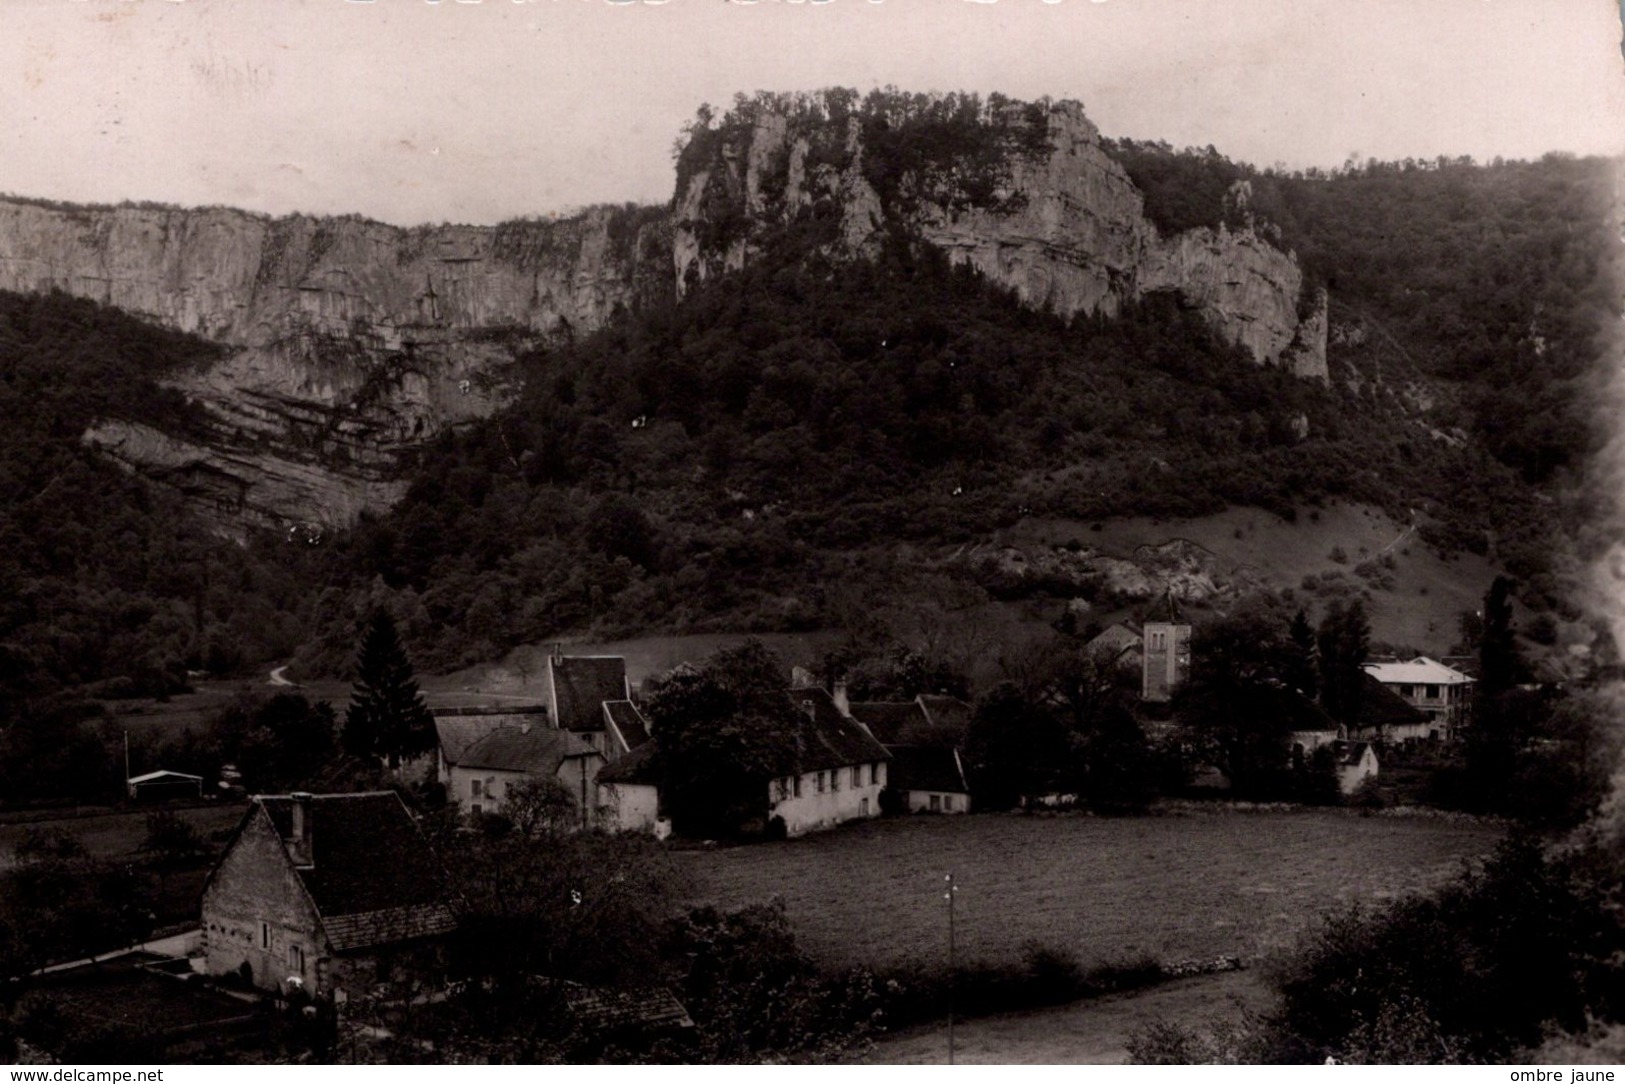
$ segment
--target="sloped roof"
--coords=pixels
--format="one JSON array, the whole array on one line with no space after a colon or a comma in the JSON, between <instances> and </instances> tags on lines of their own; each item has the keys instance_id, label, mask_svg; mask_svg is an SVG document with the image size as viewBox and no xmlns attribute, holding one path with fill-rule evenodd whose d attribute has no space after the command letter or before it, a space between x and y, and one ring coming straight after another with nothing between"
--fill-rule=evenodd
<instances>
[{"instance_id":1,"label":"sloped roof","mask_svg":"<svg viewBox=\"0 0 1625 1084\"><path fill-rule=\"evenodd\" d=\"M127 785L137 785L151 782L168 781L202 782L201 776L169 770L159 770L126 779Z\"/></svg>"},{"instance_id":2,"label":"sloped roof","mask_svg":"<svg viewBox=\"0 0 1625 1084\"><path fill-rule=\"evenodd\" d=\"M852 702L849 706L850 715L866 726L883 745L911 745L952 747L964 744L971 718L970 705L951 696L922 694L911 701L882 701Z\"/></svg>"},{"instance_id":3,"label":"sloped roof","mask_svg":"<svg viewBox=\"0 0 1625 1084\"><path fill-rule=\"evenodd\" d=\"M1296 690L1283 684L1272 684L1263 687L1280 718L1287 720L1287 729L1294 732L1311 732L1336 731L1338 727L1336 722L1317 704Z\"/></svg>"},{"instance_id":4,"label":"sloped roof","mask_svg":"<svg viewBox=\"0 0 1625 1084\"><path fill-rule=\"evenodd\" d=\"M480 717L516 717L546 714L548 710L545 704L526 704L508 705L471 705L440 707L433 708L430 713L437 718Z\"/></svg>"},{"instance_id":5,"label":"sloped roof","mask_svg":"<svg viewBox=\"0 0 1625 1084\"><path fill-rule=\"evenodd\" d=\"M554 775L565 758L599 755L585 740L570 732L543 726L532 726L527 728L501 727L487 734L466 749L456 763L458 767L477 770L486 769L540 775Z\"/></svg>"},{"instance_id":6,"label":"sloped roof","mask_svg":"<svg viewBox=\"0 0 1625 1084\"><path fill-rule=\"evenodd\" d=\"M538 979L536 985L556 988L561 992L565 1011L578 1029L588 1037L669 1032L694 1027L693 1022L682 1004L668 988L657 987L629 990L592 987L572 982Z\"/></svg>"},{"instance_id":7,"label":"sloped roof","mask_svg":"<svg viewBox=\"0 0 1625 1084\"><path fill-rule=\"evenodd\" d=\"M963 732L968 730L972 717L972 708L968 703L956 697L939 694L921 694L915 699L926 712L933 727L940 728L956 728Z\"/></svg>"},{"instance_id":8,"label":"sloped roof","mask_svg":"<svg viewBox=\"0 0 1625 1084\"><path fill-rule=\"evenodd\" d=\"M609 728L618 735L627 752L647 743L650 739L647 721L631 700L610 700L603 703L603 711Z\"/></svg>"},{"instance_id":9,"label":"sloped roof","mask_svg":"<svg viewBox=\"0 0 1625 1084\"><path fill-rule=\"evenodd\" d=\"M916 701L854 701L849 703L848 709L851 716L866 726L876 739L886 745L902 743L906 740L902 735L906 732L916 732L929 726L929 719L923 707Z\"/></svg>"},{"instance_id":10,"label":"sloped roof","mask_svg":"<svg viewBox=\"0 0 1625 1084\"><path fill-rule=\"evenodd\" d=\"M888 747L893 759L887 770L888 784L895 789L969 794L959 759L951 747L894 745Z\"/></svg>"},{"instance_id":11,"label":"sloped roof","mask_svg":"<svg viewBox=\"0 0 1625 1084\"><path fill-rule=\"evenodd\" d=\"M312 851L312 866L296 870L317 909L335 951L346 951L447 933L456 926L444 872L399 796L390 791L316 796L308 797L308 829ZM293 798L285 796L262 796L255 799L285 842L291 836Z\"/></svg>"},{"instance_id":12,"label":"sloped roof","mask_svg":"<svg viewBox=\"0 0 1625 1084\"><path fill-rule=\"evenodd\" d=\"M1143 647L1143 631L1129 624L1118 622L1108 627L1085 644L1084 651L1091 655L1120 656L1132 650Z\"/></svg>"},{"instance_id":13,"label":"sloped roof","mask_svg":"<svg viewBox=\"0 0 1625 1084\"><path fill-rule=\"evenodd\" d=\"M556 708L555 721L558 727L570 730L598 730L603 728L602 704L607 701L630 699L624 658L617 656L549 656L548 665Z\"/></svg>"},{"instance_id":14,"label":"sloped roof","mask_svg":"<svg viewBox=\"0 0 1625 1084\"><path fill-rule=\"evenodd\" d=\"M811 727L798 771L805 772L890 759L887 750L864 726L841 712L826 691L817 688L789 690L789 694L802 709L810 708Z\"/></svg>"},{"instance_id":15,"label":"sloped roof","mask_svg":"<svg viewBox=\"0 0 1625 1084\"><path fill-rule=\"evenodd\" d=\"M515 721L509 717L493 715L442 717L437 714L435 718L437 737L442 756L448 765L459 764L467 749L485 737L503 727L515 725Z\"/></svg>"},{"instance_id":16,"label":"sloped roof","mask_svg":"<svg viewBox=\"0 0 1625 1084\"><path fill-rule=\"evenodd\" d=\"M1470 683L1473 679L1462 673L1426 656L1420 656L1408 662L1378 663L1366 663L1364 670L1385 684L1431 684L1450 685Z\"/></svg>"},{"instance_id":17,"label":"sloped roof","mask_svg":"<svg viewBox=\"0 0 1625 1084\"><path fill-rule=\"evenodd\" d=\"M1431 717L1405 700L1367 671L1363 676L1358 712L1355 722L1355 729L1362 731L1384 727L1396 727L1428 722Z\"/></svg>"},{"instance_id":18,"label":"sloped roof","mask_svg":"<svg viewBox=\"0 0 1625 1084\"><path fill-rule=\"evenodd\" d=\"M660 780L655 761L658 750L657 743L650 741L634 748L631 752L601 769L596 778L599 784L659 785Z\"/></svg>"}]
</instances>

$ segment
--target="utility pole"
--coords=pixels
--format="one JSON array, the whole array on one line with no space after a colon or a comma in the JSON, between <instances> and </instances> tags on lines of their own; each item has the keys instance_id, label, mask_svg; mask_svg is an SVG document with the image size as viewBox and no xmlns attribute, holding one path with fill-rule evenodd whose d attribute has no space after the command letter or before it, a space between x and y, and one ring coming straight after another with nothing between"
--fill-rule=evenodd
<instances>
[{"instance_id":1,"label":"utility pole","mask_svg":"<svg viewBox=\"0 0 1625 1084\"><path fill-rule=\"evenodd\" d=\"M948 977L949 981L948 1002L948 1063L952 1066L955 1062L955 1037L954 998L956 982L955 947L955 914L954 903L957 890L951 872L945 875L946 888L944 896L948 906Z\"/></svg>"}]
</instances>

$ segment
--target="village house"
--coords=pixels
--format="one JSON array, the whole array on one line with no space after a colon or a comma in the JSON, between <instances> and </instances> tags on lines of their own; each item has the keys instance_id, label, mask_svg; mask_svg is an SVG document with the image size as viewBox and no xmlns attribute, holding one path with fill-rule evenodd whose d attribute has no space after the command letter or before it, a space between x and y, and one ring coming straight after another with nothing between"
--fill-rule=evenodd
<instances>
[{"instance_id":1,"label":"village house","mask_svg":"<svg viewBox=\"0 0 1625 1084\"><path fill-rule=\"evenodd\" d=\"M555 727L572 732L612 761L630 749L615 747L617 743L609 732L609 720L604 707L605 703L631 704L631 691L624 658L617 656L566 656L556 649L548 658L542 677L545 689L543 699Z\"/></svg>"},{"instance_id":2,"label":"village house","mask_svg":"<svg viewBox=\"0 0 1625 1084\"><path fill-rule=\"evenodd\" d=\"M1473 678L1424 655L1406 662L1383 662L1367 663L1364 668L1372 677L1429 717L1432 723L1428 738L1448 741L1457 736L1468 718Z\"/></svg>"},{"instance_id":3,"label":"village house","mask_svg":"<svg viewBox=\"0 0 1625 1084\"><path fill-rule=\"evenodd\" d=\"M527 723L520 726L498 726L447 759L444 782L448 799L468 814L501 814L510 790L525 783L548 779L557 781L572 797L581 827L591 826L598 807L597 775L606 761L601 753L572 732Z\"/></svg>"},{"instance_id":4,"label":"village house","mask_svg":"<svg viewBox=\"0 0 1625 1084\"><path fill-rule=\"evenodd\" d=\"M205 884L201 905L202 943L206 972L215 976L237 975L261 989L286 995L300 988L314 997L343 999L346 991L360 991L433 968L440 955L441 940L457 926L452 899L442 870L398 794L388 791L330 795L255 796Z\"/></svg>"},{"instance_id":5,"label":"village house","mask_svg":"<svg viewBox=\"0 0 1625 1084\"><path fill-rule=\"evenodd\" d=\"M900 809L910 812L967 813L971 811L971 795L959 751L953 747L931 746L891 745L886 747L892 758L888 767L892 792L896 794Z\"/></svg>"},{"instance_id":6,"label":"village house","mask_svg":"<svg viewBox=\"0 0 1625 1084\"><path fill-rule=\"evenodd\" d=\"M811 722L799 764L788 774L762 779L769 832L793 836L832 827L850 820L877 817L881 811L880 797L887 784L890 753L865 727L839 709L829 693L817 688L797 688L787 693ZM660 797L661 776L657 744L651 740L601 771L598 780L607 820L622 830L667 833L670 829Z\"/></svg>"},{"instance_id":7,"label":"village house","mask_svg":"<svg viewBox=\"0 0 1625 1084\"><path fill-rule=\"evenodd\" d=\"M830 697L837 707L866 727L893 757L888 767L888 809L957 813L970 812L971 797L960 754L968 733L971 714L970 706L954 697L923 694L907 701L848 701L844 684L838 682Z\"/></svg>"},{"instance_id":8,"label":"village house","mask_svg":"<svg viewBox=\"0 0 1625 1084\"><path fill-rule=\"evenodd\" d=\"M1295 690L1283 685L1274 686L1277 709L1288 719L1291 729L1289 736L1291 766L1300 771L1313 765L1320 750L1327 750L1322 756L1329 757L1340 795L1346 796L1354 794L1366 780L1377 776L1380 768L1376 751L1369 742L1349 740L1348 728L1340 726L1319 706Z\"/></svg>"},{"instance_id":9,"label":"village house","mask_svg":"<svg viewBox=\"0 0 1625 1084\"><path fill-rule=\"evenodd\" d=\"M1118 622L1109 626L1087 642L1084 646L1084 655L1104 666L1122 666L1138 673L1143 667L1144 630L1128 622Z\"/></svg>"},{"instance_id":10,"label":"village house","mask_svg":"<svg viewBox=\"0 0 1625 1084\"><path fill-rule=\"evenodd\" d=\"M1427 713L1409 703L1390 687L1383 684L1369 673L1364 673L1357 712L1348 734L1351 739L1375 742L1385 747L1440 739L1439 727Z\"/></svg>"}]
</instances>

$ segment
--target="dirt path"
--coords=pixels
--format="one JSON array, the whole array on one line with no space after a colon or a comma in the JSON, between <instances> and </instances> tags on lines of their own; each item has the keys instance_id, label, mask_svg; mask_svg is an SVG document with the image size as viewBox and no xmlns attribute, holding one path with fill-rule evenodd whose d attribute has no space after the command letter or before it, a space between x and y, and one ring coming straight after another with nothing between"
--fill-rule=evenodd
<instances>
[{"instance_id":1,"label":"dirt path","mask_svg":"<svg viewBox=\"0 0 1625 1084\"><path fill-rule=\"evenodd\" d=\"M1187 979L1136 992L1121 994L1049 1009L1018 1012L960 1022L955 1029L956 1062L966 1064L1122 1064L1128 1061L1127 1040L1137 1028L1158 1018L1195 1024L1214 1017L1236 1018L1244 1007L1262 1007L1270 994L1257 972L1240 971ZM935 1025L901 1032L878 1043L858 1061L869 1064L930 1064L947 1062L947 1026Z\"/></svg>"}]
</instances>

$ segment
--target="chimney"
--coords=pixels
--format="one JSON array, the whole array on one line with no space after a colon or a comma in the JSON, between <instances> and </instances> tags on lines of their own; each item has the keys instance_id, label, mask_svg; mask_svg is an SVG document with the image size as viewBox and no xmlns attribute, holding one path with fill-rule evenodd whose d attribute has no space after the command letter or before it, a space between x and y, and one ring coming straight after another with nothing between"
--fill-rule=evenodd
<instances>
[{"instance_id":1,"label":"chimney","mask_svg":"<svg viewBox=\"0 0 1625 1084\"><path fill-rule=\"evenodd\" d=\"M556 662L561 661L563 657L562 652L562 642L555 642L553 646L552 658Z\"/></svg>"},{"instance_id":2,"label":"chimney","mask_svg":"<svg viewBox=\"0 0 1625 1084\"><path fill-rule=\"evenodd\" d=\"M295 866L301 868L313 868L313 851L311 835L310 806L312 795L306 792L295 792L290 795L291 803L291 830L287 843L290 856Z\"/></svg>"},{"instance_id":3,"label":"chimney","mask_svg":"<svg viewBox=\"0 0 1625 1084\"><path fill-rule=\"evenodd\" d=\"M837 680L832 683L831 697L836 707L842 715L850 717L847 681L843 678Z\"/></svg>"}]
</instances>

